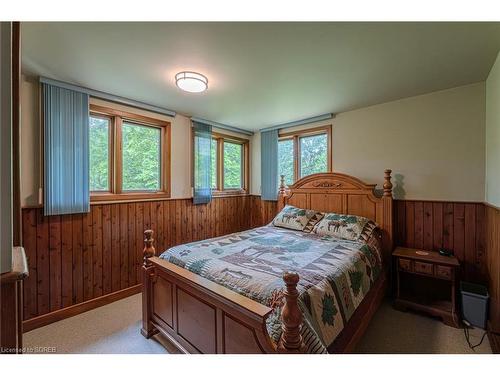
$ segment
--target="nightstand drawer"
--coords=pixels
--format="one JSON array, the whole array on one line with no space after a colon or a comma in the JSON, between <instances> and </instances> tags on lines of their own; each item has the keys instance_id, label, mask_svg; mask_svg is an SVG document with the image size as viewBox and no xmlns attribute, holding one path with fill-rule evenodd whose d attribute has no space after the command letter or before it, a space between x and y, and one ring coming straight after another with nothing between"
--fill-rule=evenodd
<instances>
[{"instance_id":1,"label":"nightstand drawer","mask_svg":"<svg viewBox=\"0 0 500 375\"><path fill-rule=\"evenodd\" d=\"M435 272L436 276L437 276L444 279L451 279L452 275L452 271L451 267L439 265L436 265L435 268Z\"/></svg>"},{"instance_id":2,"label":"nightstand drawer","mask_svg":"<svg viewBox=\"0 0 500 375\"><path fill-rule=\"evenodd\" d=\"M424 274L433 275L433 265L429 263L427 263L415 261L414 264L414 272Z\"/></svg>"},{"instance_id":3,"label":"nightstand drawer","mask_svg":"<svg viewBox=\"0 0 500 375\"><path fill-rule=\"evenodd\" d=\"M405 271L411 272L411 260L405 259L399 259L399 268Z\"/></svg>"}]
</instances>

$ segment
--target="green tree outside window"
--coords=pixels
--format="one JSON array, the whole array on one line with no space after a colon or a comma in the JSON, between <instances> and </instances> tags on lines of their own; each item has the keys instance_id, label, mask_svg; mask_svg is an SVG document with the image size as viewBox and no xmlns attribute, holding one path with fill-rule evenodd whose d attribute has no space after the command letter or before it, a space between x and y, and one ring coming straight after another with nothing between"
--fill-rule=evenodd
<instances>
[{"instance_id":1,"label":"green tree outside window","mask_svg":"<svg viewBox=\"0 0 500 375\"><path fill-rule=\"evenodd\" d=\"M160 190L161 143L160 139L162 131L158 128L127 123L123 123L122 128L122 161L123 165L122 188L123 191L156 191Z\"/></svg>"},{"instance_id":2,"label":"green tree outside window","mask_svg":"<svg viewBox=\"0 0 500 375\"><path fill-rule=\"evenodd\" d=\"M110 122L108 118L90 116L89 121L89 163L90 165L89 169L90 191L110 191L109 180L109 165L110 161L109 148L109 144Z\"/></svg>"}]
</instances>

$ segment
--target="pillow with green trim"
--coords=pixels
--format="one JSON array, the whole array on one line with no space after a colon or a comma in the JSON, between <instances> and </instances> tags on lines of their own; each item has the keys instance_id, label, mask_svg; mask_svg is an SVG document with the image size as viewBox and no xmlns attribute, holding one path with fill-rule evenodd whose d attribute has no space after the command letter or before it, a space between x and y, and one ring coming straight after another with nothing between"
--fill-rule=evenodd
<instances>
[{"instance_id":1,"label":"pillow with green trim","mask_svg":"<svg viewBox=\"0 0 500 375\"><path fill-rule=\"evenodd\" d=\"M290 229L309 232L313 229L314 225L324 216L320 212L312 210L296 208L296 207L290 205L286 205L283 209L274 219L272 223L275 226Z\"/></svg>"},{"instance_id":2,"label":"pillow with green trim","mask_svg":"<svg viewBox=\"0 0 500 375\"><path fill-rule=\"evenodd\" d=\"M319 235L331 236L334 237L347 240L360 241L366 241L370 236L374 229L377 228L377 224L368 218L352 215L345 215L334 213L326 213L321 221L317 224L313 230L313 232Z\"/></svg>"}]
</instances>

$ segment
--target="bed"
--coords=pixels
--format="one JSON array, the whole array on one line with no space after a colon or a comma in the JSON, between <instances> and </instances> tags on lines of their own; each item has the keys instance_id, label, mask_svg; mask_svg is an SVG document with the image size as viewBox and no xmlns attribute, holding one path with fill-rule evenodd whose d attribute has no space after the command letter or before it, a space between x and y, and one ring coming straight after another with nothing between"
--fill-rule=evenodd
<instances>
[{"instance_id":1,"label":"bed","mask_svg":"<svg viewBox=\"0 0 500 375\"><path fill-rule=\"evenodd\" d=\"M385 295L387 284L387 272L392 246L392 194L391 171L386 169L381 197L374 192L375 185L366 184L355 177L337 173L324 173L307 176L288 188L281 183L278 199L278 211L293 206L301 209L365 217L378 225L367 237L357 241L336 238L312 231L301 231L270 225L213 239L177 246L155 257L153 233L150 229L145 232L143 275L143 325L141 332L147 338L159 333L165 336L182 351L188 353L336 353L351 352L363 334Z\"/></svg>"}]
</instances>

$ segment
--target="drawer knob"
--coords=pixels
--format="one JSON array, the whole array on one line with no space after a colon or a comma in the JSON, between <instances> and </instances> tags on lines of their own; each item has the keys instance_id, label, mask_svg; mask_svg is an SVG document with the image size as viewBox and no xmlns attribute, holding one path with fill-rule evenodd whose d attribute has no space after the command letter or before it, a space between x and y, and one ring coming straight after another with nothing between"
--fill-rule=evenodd
<instances>
[{"instance_id":1,"label":"drawer knob","mask_svg":"<svg viewBox=\"0 0 500 375\"><path fill-rule=\"evenodd\" d=\"M409 260L403 259L399 259L399 264L400 268L407 271L411 270L411 261Z\"/></svg>"},{"instance_id":2,"label":"drawer knob","mask_svg":"<svg viewBox=\"0 0 500 375\"><path fill-rule=\"evenodd\" d=\"M415 271L421 273L428 274L432 274L433 272L433 265L428 263L419 262L415 262Z\"/></svg>"}]
</instances>

